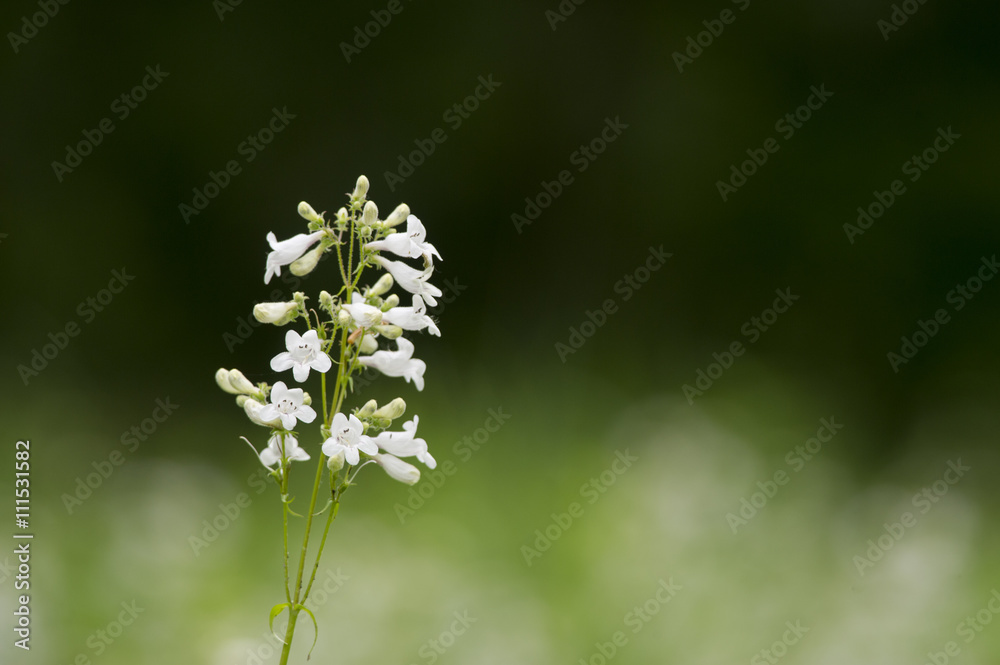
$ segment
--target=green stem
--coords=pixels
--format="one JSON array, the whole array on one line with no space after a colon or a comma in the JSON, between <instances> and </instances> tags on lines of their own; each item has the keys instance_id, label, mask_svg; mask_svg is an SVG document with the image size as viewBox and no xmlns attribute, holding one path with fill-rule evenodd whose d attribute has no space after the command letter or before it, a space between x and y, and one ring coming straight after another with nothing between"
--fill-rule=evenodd
<instances>
[{"instance_id":1,"label":"green stem","mask_svg":"<svg viewBox=\"0 0 1000 665\"><path fill-rule=\"evenodd\" d=\"M299 611L294 609L290 605L289 612L289 621L286 630L280 661L280 665L287 665L289 655L296 622Z\"/></svg>"}]
</instances>

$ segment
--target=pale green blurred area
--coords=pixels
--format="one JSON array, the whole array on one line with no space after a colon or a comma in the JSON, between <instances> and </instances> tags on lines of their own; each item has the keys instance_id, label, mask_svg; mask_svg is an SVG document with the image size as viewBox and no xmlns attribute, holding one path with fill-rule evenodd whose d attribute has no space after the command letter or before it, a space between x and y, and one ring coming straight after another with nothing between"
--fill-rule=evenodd
<instances>
[{"instance_id":1,"label":"pale green blurred area","mask_svg":"<svg viewBox=\"0 0 1000 665\"><path fill-rule=\"evenodd\" d=\"M969 644L955 632L959 622L985 608L1000 580L994 481L997 457L985 437L998 426L996 413L969 409L960 400L924 410L891 463L876 467L862 456L873 437L850 412L753 366L690 407L674 388L628 401L582 371L559 390L538 379L530 391L515 383L473 386L445 401L432 390L420 395L420 428L443 469L449 459L457 468L412 516L396 517L410 490L370 466L345 497L310 601L321 630L311 663L432 663L425 644L450 628L458 611L476 619L435 662L469 664L602 662L595 647L622 630L628 642L614 656L615 663L744 663L782 637L788 621L809 628L781 661L789 663L917 663L956 640L961 664L993 663L1000 652L1000 626L986 626ZM211 446L243 447L239 434L261 437L261 431L232 417L230 398L220 393L217 404L184 406L69 516L59 497L72 489L76 476L118 444L94 438L100 430L82 397L58 420L14 413L17 431L30 432L38 496L33 509L32 653L16 661L9 634L0 647L3 662L72 663L78 653L101 665L186 662L225 665L278 661L267 627L267 610L283 600L280 505L274 484L259 493L250 449L227 468L212 462ZM904 512L913 511L912 496L942 477L949 460L961 459L970 470L862 577L853 561ZM790 472L790 480L735 536L725 518L780 468ZM834 417L845 426L797 474L784 462L785 453L815 434L820 419ZM584 512L529 566L522 553L573 501ZM207 546L194 553L190 540L244 491L252 502ZM457 453L453 445L482 426L491 407L512 417L471 456ZM618 450L639 458L591 504L580 487L611 467ZM638 633L625 617L654 597L662 579L682 587ZM98 656L93 636L133 601L144 611ZM311 461L294 467L295 508L303 512L315 467ZM301 617L291 662L303 663L313 634L309 619ZM45 455L45 441L74 439L76 450L54 460ZM201 440L207 454L174 455L174 447ZM12 579L4 579L1 612L12 616ZM302 521L296 519L291 543L297 553ZM455 377L435 376L445 386ZM5 476L0 493L11 491Z\"/></svg>"}]
</instances>

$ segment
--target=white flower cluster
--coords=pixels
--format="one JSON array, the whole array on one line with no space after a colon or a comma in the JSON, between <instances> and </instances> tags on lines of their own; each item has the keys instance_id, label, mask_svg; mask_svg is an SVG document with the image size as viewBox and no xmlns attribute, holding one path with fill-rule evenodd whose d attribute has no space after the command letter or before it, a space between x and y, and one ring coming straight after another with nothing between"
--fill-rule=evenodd
<instances>
[{"instance_id":1,"label":"white flower cluster","mask_svg":"<svg viewBox=\"0 0 1000 665\"><path fill-rule=\"evenodd\" d=\"M336 253L343 285L335 295L323 290L319 297L319 310L329 318L322 322L318 311L307 308L304 294L295 292L293 301L257 304L253 314L259 321L282 326L301 318L309 328L305 331L287 330L284 350L273 357L269 365L274 372L291 371L295 382L306 382L312 370L325 375L336 366L337 390L342 403L352 372L369 366L390 377L401 377L423 390L426 363L414 357L414 343L401 334L425 330L438 337L441 331L427 313L427 305L434 306L442 292L429 282L439 251L426 240L425 226L403 203L385 219L380 221L376 204L366 200L369 180L361 175L350 199L350 207L341 208L331 221L302 201L297 212L309 222L309 231L279 242L273 232L266 235L271 250L266 259L264 280L266 284L286 266L296 275L309 274L328 251ZM352 414L334 412L340 403L331 404L330 415L322 425L322 451L333 474L346 465L353 467L373 460L395 479L412 485L419 480L420 470L399 458L413 457L432 469L437 465L424 440L416 436L418 415L403 424L401 431L387 431L393 420L405 412L405 402L398 398L381 408L372 400ZM299 388L288 388L284 382L254 385L240 371L219 369L215 378L220 388L235 395L251 422L272 429L268 445L259 455L262 464L284 471L290 462L310 459L294 432L297 422L310 423L318 417L309 394ZM371 287L359 288L360 274L367 266L386 271ZM411 304L403 307L397 294L382 297L396 284L409 293ZM382 256L383 251L404 259L422 259L422 268ZM394 344L396 349L379 348L382 339ZM405 221L405 232L395 230Z\"/></svg>"}]
</instances>

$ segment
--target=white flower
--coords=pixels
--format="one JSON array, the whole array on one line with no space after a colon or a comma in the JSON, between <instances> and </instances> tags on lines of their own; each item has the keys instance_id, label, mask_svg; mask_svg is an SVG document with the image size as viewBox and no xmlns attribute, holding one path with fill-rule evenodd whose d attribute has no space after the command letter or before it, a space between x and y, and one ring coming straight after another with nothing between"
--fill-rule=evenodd
<instances>
[{"instance_id":1,"label":"white flower","mask_svg":"<svg viewBox=\"0 0 1000 665\"><path fill-rule=\"evenodd\" d=\"M418 258L422 256L426 258L428 262L432 262L431 256L435 256L441 261L441 256L433 245L426 242L426 231L421 221L414 215L410 214L407 218L407 227L405 232L392 234L381 240L365 244L368 249L388 251L404 258Z\"/></svg>"},{"instance_id":2,"label":"white flower","mask_svg":"<svg viewBox=\"0 0 1000 665\"><path fill-rule=\"evenodd\" d=\"M287 432L275 432L269 440L268 447L261 451L259 456L261 461L265 466L270 467L282 460L282 448L284 448L284 458L290 461L306 461L311 458L306 451L300 447L296 438L291 434ZM282 446L282 438L284 441L284 446Z\"/></svg>"},{"instance_id":3,"label":"white flower","mask_svg":"<svg viewBox=\"0 0 1000 665\"><path fill-rule=\"evenodd\" d=\"M379 308L366 304L365 299L361 294L355 291L351 297L351 304L345 304L341 305L342 309L347 312L358 326L364 328L369 328L379 324L383 318L383 314Z\"/></svg>"},{"instance_id":4,"label":"white flower","mask_svg":"<svg viewBox=\"0 0 1000 665\"><path fill-rule=\"evenodd\" d=\"M253 313L255 319L262 323L270 323L280 325L287 323L294 319L298 311L298 303L294 301L286 302L268 302L260 303L254 306Z\"/></svg>"},{"instance_id":5,"label":"white flower","mask_svg":"<svg viewBox=\"0 0 1000 665\"><path fill-rule=\"evenodd\" d=\"M432 307L437 305L436 297L442 295L442 290L427 282L433 271L433 267L427 268L421 271L413 268L401 262L388 260L381 256L377 256L373 259L392 275L395 281L404 289L412 294L419 295Z\"/></svg>"},{"instance_id":6,"label":"white flower","mask_svg":"<svg viewBox=\"0 0 1000 665\"><path fill-rule=\"evenodd\" d=\"M281 274L281 267L292 263L300 257L316 242L324 235L324 231L317 231L310 234L298 234L289 239L278 242L273 232L268 233L267 239L273 251L268 254L266 265L266 271L264 279L265 284L269 283L272 276Z\"/></svg>"},{"instance_id":7,"label":"white flower","mask_svg":"<svg viewBox=\"0 0 1000 665\"><path fill-rule=\"evenodd\" d=\"M304 403L304 391L298 388L288 389L284 382L279 381L272 386L270 398L272 403L263 406L258 412L258 417L263 421L271 421L275 419L280 419L281 425L287 430L293 429L298 419L307 424L311 422L316 418L316 411Z\"/></svg>"},{"instance_id":8,"label":"white flower","mask_svg":"<svg viewBox=\"0 0 1000 665\"><path fill-rule=\"evenodd\" d=\"M378 448L397 457L405 457L414 456L431 469L436 468L436 461L429 453L426 441L415 436L420 416L415 416L412 420L404 423L402 432L385 431L380 433L373 439Z\"/></svg>"},{"instance_id":9,"label":"white flower","mask_svg":"<svg viewBox=\"0 0 1000 665\"><path fill-rule=\"evenodd\" d=\"M311 368L325 374L332 366L332 360L321 348L321 344L316 330L309 330L303 336L293 330L286 331L285 340L287 351L278 354L271 360L270 367L277 372L293 369L293 375L296 381L301 382L307 380Z\"/></svg>"},{"instance_id":10,"label":"white flower","mask_svg":"<svg viewBox=\"0 0 1000 665\"><path fill-rule=\"evenodd\" d=\"M424 383L423 378L426 368L426 363L422 360L411 358L415 347L408 339L401 337L396 340L398 351L380 350L369 356L362 356L357 359L363 365L374 368L388 376L395 377L403 377L408 383L412 380L418 390L422 391Z\"/></svg>"},{"instance_id":11,"label":"white flower","mask_svg":"<svg viewBox=\"0 0 1000 665\"><path fill-rule=\"evenodd\" d=\"M412 465L390 454L386 453L373 455L374 460L382 467L391 478L409 485L413 485L419 481L420 477L420 471Z\"/></svg>"},{"instance_id":12,"label":"white flower","mask_svg":"<svg viewBox=\"0 0 1000 665\"><path fill-rule=\"evenodd\" d=\"M378 452L378 448L369 436L363 436L363 423L354 415L347 416L341 412L334 415L331 430L331 436L324 442L322 449L324 454L331 458L335 458L342 454L348 464L355 465L359 463L361 451L372 456Z\"/></svg>"},{"instance_id":13,"label":"white flower","mask_svg":"<svg viewBox=\"0 0 1000 665\"><path fill-rule=\"evenodd\" d=\"M420 295L413 295L413 307L393 307L382 314L382 322L398 326L404 330L417 331L427 328L432 335L441 336L440 331L432 320L427 314L427 309Z\"/></svg>"}]
</instances>

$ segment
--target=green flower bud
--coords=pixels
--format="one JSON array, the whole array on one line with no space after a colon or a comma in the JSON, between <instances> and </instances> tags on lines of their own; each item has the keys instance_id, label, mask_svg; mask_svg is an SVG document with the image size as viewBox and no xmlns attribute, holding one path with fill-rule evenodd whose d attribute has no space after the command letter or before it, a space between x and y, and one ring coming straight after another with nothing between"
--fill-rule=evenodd
<instances>
[{"instance_id":1,"label":"green flower bud","mask_svg":"<svg viewBox=\"0 0 1000 665\"><path fill-rule=\"evenodd\" d=\"M314 248L290 264L289 268L292 273L297 276L304 276L310 273L317 265L326 248L322 242Z\"/></svg>"},{"instance_id":2,"label":"green flower bud","mask_svg":"<svg viewBox=\"0 0 1000 665\"><path fill-rule=\"evenodd\" d=\"M330 293L325 290L322 290L319 295L320 307L329 312L332 312L333 306L333 297Z\"/></svg>"},{"instance_id":3,"label":"green flower bud","mask_svg":"<svg viewBox=\"0 0 1000 665\"><path fill-rule=\"evenodd\" d=\"M360 418L370 416L375 412L378 407L376 400L372 399L365 403L358 411L356 415Z\"/></svg>"},{"instance_id":4,"label":"green flower bud","mask_svg":"<svg viewBox=\"0 0 1000 665\"><path fill-rule=\"evenodd\" d=\"M399 338L403 331L401 327L394 325L378 325L373 328L374 330L388 339L393 340Z\"/></svg>"},{"instance_id":5,"label":"green flower bud","mask_svg":"<svg viewBox=\"0 0 1000 665\"><path fill-rule=\"evenodd\" d=\"M372 335L366 334L362 339L359 349L362 354L369 355L378 351L378 343Z\"/></svg>"},{"instance_id":6,"label":"green flower bud","mask_svg":"<svg viewBox=\"0 0 1000 665\"><path fill-rule=\"evenodd\" d=\"M284 325L297 318L299 311L299 307L298 303L294 301L288 302L266 302L255 305L253 312L255 319L262 323L271 323L279 326Z\"/></svg>"},{"instance_id":7,"label":"green flower bud","mask_svg":"<svg viewBox=\"0 0 1000 665\"><path fill-rule=\"evenodd\" d=\"M392 275L388 273L386 273L370 288L367 295L370 296L380 296L391 289L394 283Z\"/></svg>"},{"instance_id":8,"label":"green flower bud","mask_svg":"<svg viewBox=\"0 0 1000 665\"><path fill-rule=\"evenodd\" d=\"M263 397L263 393L253 384L237 369L229 370L229 382L233 388L242 394L251 395L257 397Z\"/></svg>"},{"instance_id":9,"label":"green flower bud","mask_svg":"<svg viewBox=\"0 0 1000 665\"><path fill-rule=\"evenodd\" d=\"M381 418L391 420L398 418L404 414L406 407L405 401L401 398L396 398L389 403L375 411L373 415L377 418Z\"/></svg>"},{"instance_id":10,"label":"green flower bud","mask_svg":"<svg viewBox=\"0 0 1000 665\"><path fill-rule=\"evenodd\" d=\"M369 189L369 181L367 177L362 175L357 179L354 191L352 195L352 199L361 200L365 198Z\"/></svg>"},{"instance_id":11,"label":"green flower bud","mask_svg":"<svg viewBox=\"0 0 1000 665\"><path fill-rule=\"evenodd\" d=\"M247 395L241 394L236 397L236 404L241 408L243 408L246 401L251 398Z\"/></svg>"},{"instance_id":12,"label":"green flower bud","mask_svg":"<svg viewBox=\"0 0 1000 665\"><path fill-rule=\"evenodd\" d=\"M336 473L344 467L345 463L345 454L343 450L337 452L337 454L327 460L327 466L332 473Z\"/></svg>"},{"instance_id":13,"label":"green flower bud","mask_svg":"<svg viewBox=\"0 0 1000 665\"><path fill-rule=\"evenodd\" d=\"M392 228L406 221L410 214L410 210L407 204L402 203L390 214L388 218L383 221L382 225L386 228Z\"/></svg>"},{"instance_id":14,"label":"green flower bud","mask_svg":"<svg viewBox=\"0 0 1000 665\"><path fill-rule=\"evenodd\" d=\"M392 294L386 298L381 308L383 312L384 312L399 305L400 300L397 294Z\"/></svg>"},{"instance_id":15,"label":"green flower bud","mask_svg":"<svg viewBox=\"0 0 1000 665\"><path fill-rule=\"evenodd\" d=\"M321 216L319 216L309 203L303 201L298 204L298 214L308 221L317 222L322 222L323 220Z\"/></svg>"},{"instance_id":16,"label":"green flower bud","mask_svg":"<svg viewBox=\"0 0 1000 665\"><path fill-rule=\"evenodd\" d=\"M312 400L310 394L307 392L303 391L303 404L308 406L312 404Z\"/></svg>"},{"instance_id":17,"label":"green flower bud","mask_svg":"<svg viewBox=\"0 0 1000 665\"><path fill-rule=\"evenodd\" d=\"M369 200L364 207L362 217L362 224L366 226L370 226L378 220L378 209L375 203Z\"/></svg>"},{"instance_id":18,"label":"green flower bud","mask_svg":"<svg viewBox=\"0 0 1000 665\"><path fill-rule=\"evenodd\" d=\"M351 318L349 313L345 309L340 309L337 314L337 319L338 323L342 326L346 326L350 322Z\"/></svg>"}]
</instances>

